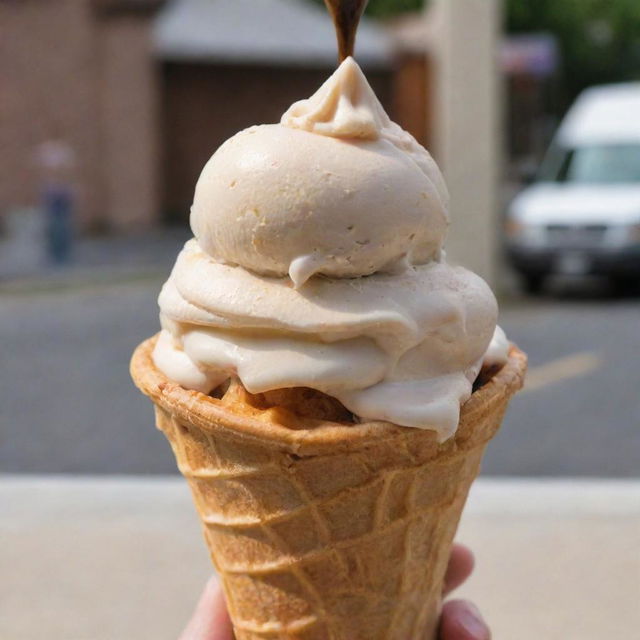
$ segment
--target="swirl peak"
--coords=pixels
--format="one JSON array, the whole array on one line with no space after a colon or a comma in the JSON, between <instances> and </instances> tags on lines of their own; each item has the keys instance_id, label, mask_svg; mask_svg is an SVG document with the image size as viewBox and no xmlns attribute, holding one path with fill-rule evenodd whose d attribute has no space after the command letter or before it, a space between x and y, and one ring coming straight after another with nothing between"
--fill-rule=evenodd
<instances>
[{"instance_id":1,"label":"swirl peak","mask_svg":"<svg viewBox=\"0 0 640 640\"><path fill-rule=\"evenodd\" d=\"M359 66L352 57L347 57L323 85L310 98L296 102L282 115L281 124L291 128L300 129L331 137L350 139L377 140L382 134L383 130L392 124Z\"/></svg>"}]
</instances>

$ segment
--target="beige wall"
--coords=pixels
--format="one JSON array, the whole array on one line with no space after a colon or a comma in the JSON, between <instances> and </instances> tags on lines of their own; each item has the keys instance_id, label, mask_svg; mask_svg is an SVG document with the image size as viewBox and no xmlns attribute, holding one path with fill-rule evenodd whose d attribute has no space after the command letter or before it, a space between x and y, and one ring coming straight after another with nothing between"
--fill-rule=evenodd
<instances>
[{"instance_id":1,"label":"beige wall","mask_svg":"<svg viewBox=\"0 0 640 640\"><path fill-rule=\"evenodd\" d=\"M502 142L499 128L500 116L500 90L497 63L497 45L501 19L501 0L437 0L436 9L440 26L437 49L436 144L438 159L444 170L451 194L451 227L447 242L447 253L450 259L475 271L491 284L495 284L498 249L497 243L499 214L498 183L502 162Z\"/></svg>"},{"instance_id":2,"label":"beige wall","mask_svg":"<svg viewBox=\"0 0 640 640\"><path fill-rule=\"evenodd\" d=\"M98 216L99 205L97 155L99 144L98 129L95 125L95 114L97 106L94 47L95 25L91 19L89 3L74 0L59 0L44 2L0 2L0 210L36 203L40 179L34 156L37 145L53 137L62 138L72 146L80 160L77 169L81 209L87 220Z\"/></svg>"},{"instance_id":3,"label":"beige wall","mask_svg":"<svg viewBox=\"0 0 640 640\"><path fill-rule=\"evenodd\" d=\"M0 2L0 216L8 210L36 204L42 177L34 159L36 146L53 138L64 140L74 149L77 159L74 179L78 196L77 218L81 227L92 227L111 219L115 228L127 228L149 222L157 213L155 174L157 128L153 108L157 102L149 53L151 8L158 4L145 0L94 3L89 0L23 0L19 2Z\"/></svg>"},{"instance_id":4,"label":"beige wall","mask_svg":"<svg viewBox=\"0 0 640 640\"><path fill-rule=\"evenodd\" d=\"M100 54L102 65L101 99L103 160L104 164L104 203L112 226L121 229L130 229L151 225L159 214L158 180L159 160L159 125L157 116L159 96L156 73L159 69L154 61L150 33L147 23L135 17L124 15L107 19L101 31Z\"/></svg>"}]
</instances>

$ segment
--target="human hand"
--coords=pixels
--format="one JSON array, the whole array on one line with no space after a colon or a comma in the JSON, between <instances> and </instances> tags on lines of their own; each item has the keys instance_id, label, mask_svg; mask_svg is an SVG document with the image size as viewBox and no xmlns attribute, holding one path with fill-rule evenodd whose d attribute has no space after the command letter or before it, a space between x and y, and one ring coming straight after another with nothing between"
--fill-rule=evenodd
<instances>
[{"instance_id":1,"label":"human hand","mask_svg":"<svg viewBox=\"0 0 640 640\"><path fill-rule=\"evenodd\" d=\"M233 640L232 626L221 589L216 579L212 577L207 584L192 617L179 640ZM491 634L475 605L465 600L452 600L445 603L442 610L440 625L439 640L490 640ZM474 561L472 552L464 545L454 544L444 580L444 592L445 596L462 584L469 576L473 569Z\"/></svg>"},{"instance_id":2,"label":"human hand","mask_svg":"<svg viewBox=\"0 0 640 640\"><path fill-rule=\"evenodd\" d=\"M484 621L477 607L469 601L458 599L445 602L442 609L440 623L439 640L491 640L491 631ZM469 548L460 544L454 544L452 550L445 576L443 595L447 595L464 583L471 574L474 566L474 556ZM219 638L206 638L202 640L227 640L223 637Z\"/></svg>"}]
</instances>

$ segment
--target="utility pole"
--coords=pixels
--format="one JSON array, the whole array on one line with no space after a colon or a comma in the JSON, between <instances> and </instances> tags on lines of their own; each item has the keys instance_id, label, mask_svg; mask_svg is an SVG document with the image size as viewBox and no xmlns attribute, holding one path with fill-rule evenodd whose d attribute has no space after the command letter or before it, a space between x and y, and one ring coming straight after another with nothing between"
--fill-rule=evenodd
<instances>
[{"instance_id":1,"label":"utility pole","mask_svg":"<svg viewBox=\"0 0 640 640\"><path fill-rule=\"evenodd\" d=\"M502 21L502 4L500 0L435 0L434 9L439 26L436 51L435 136L437 158L444 172L451 195L451 226L446 244L447 256L453 262L467 267L480 275L492 286L496 286L500 214L499 186L502 169L501 92L499 71L497 63Z\"/></svg>"}]
</instances>

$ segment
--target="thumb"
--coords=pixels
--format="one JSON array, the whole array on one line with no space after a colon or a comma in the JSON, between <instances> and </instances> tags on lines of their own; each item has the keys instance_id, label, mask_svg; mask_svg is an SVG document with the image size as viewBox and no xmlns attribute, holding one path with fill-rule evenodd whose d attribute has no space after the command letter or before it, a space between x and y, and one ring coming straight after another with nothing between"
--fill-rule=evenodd
<instances>
[{"instance_id":1,"label":"thumb","mask_svg":"<svg viewBox=\"0 0 640 640\"><path fill-rule=\"evenodd\" d=\"M223 592L216 578L212 576L207 583L190 621L178 640L233 640L233 632L231 623L224 598Z\"/></svg>"},{"instance_id":2,"label":"thumb","mask_svg":"<svg viewBox=\"0 0 640 640\"><path fill-rule=\"evenodd\" d=\"M476 606L470 602L463 600L451 600L443 605L440 627L439 640L491 640L491 633Z\"/></svg>"}]
</instances>

